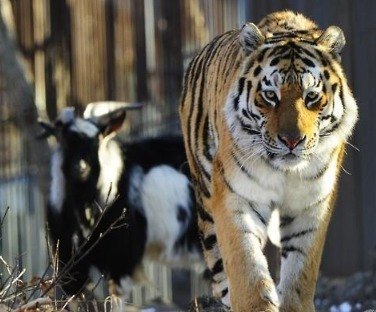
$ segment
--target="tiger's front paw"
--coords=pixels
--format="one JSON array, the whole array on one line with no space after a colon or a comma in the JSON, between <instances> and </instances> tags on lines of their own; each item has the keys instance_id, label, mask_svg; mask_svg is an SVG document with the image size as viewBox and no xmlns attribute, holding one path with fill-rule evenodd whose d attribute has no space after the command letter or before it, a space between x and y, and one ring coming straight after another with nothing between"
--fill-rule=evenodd
<instances>
[{"instance_id":1,"label":"tiger's front paw","mask_svg":"<svg viewBox=\"0 0 376 312\"><path fill-rule=\"evenodd\" d=\"M263 278L256 282L250 283L247 287L247 293L238 294L234 292L231 292L231 306L233 311L240 312L279 312L279 301L278 297L274 283L271 279Z\"/></svg>"},{"instance_id":2,"label":"tiger's front paw","mask_svg":"<svg viewBox=\"0 0 376 312\"><path fill-rule=\"evenodd\" d=\"M280 304L278 296L274 282L271 280L266 279L262 279L258 284L258 286L257 286L260 296L263 301L267 302L267 306L272 306L268 308L271 309L270 311L278 311ZM265 311L269 311L269 310L265 310Z\"/></svg>"}]
</instances>

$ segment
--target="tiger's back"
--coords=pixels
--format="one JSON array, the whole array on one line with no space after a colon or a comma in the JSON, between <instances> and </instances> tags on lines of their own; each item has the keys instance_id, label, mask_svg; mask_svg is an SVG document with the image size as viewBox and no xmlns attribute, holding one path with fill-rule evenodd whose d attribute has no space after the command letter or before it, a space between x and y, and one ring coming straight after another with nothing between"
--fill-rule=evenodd
<instances>
[{"instance_id":1,"label":"tiger's back","mask_svg":"<svg viewBox=\"0 0 376 312\"><path fill-rule=\"evenodd\" d=\"M315 24L300 14L284 11L268 15L257 26L248 23L239 31L231 31L215 38L191 62L186 72L181 99L180 112L187 154L197 196L199 223L207 264L212 273L214 294L230 306L236 311L248 311L252 308L288 311L313 311L313 296L322 249L336 189L336 183L345 143L357 119L357 108L340 65L340 53L345 43L343 32L333 25L325 31L319 30ZM262 250L266 240L266 230L271 213L276 210L281 214L280 226L282 261L281 279L277 288L271 279Z\"/></svg>"}]
</instances>

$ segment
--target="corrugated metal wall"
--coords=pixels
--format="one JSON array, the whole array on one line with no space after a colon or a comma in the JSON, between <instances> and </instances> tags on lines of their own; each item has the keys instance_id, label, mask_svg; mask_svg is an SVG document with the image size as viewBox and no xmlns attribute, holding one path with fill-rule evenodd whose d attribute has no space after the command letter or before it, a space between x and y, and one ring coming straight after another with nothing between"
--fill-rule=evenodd
<instances>
[{"instance_id":1,"label":"corrugated metal wall","mask_svg":"<svg viewBox=\"0 0 376 312\"><path fill-rule=\"evenodd\" d=\"M264 15L275 10L288 8L304 13L324 27L334 24L340 26L345 32L347 43L343 55L343 63L360 108L360 119L352 143L359 148L359 152L349 146L344 169L351 174L342 173L338 204L331 224L322 266L324 273L331 275L344 275L369 266L369 251L376 243L376 195L375 188L376 164L374 160L375 111L373 101L376 96L371 75L376 71L374 57L376 53L376 22L372 14L376 11L376 2L369 0L355 2L350 0L342 1L286 0L282 1L220 0L91 0L84 1L62 0L12 0L11 4L13 9L18 44L31 74L35 92L35 100L41 116L53 119L61 108L73 104L80 112L87 103L100 100L146 101L146 105L141 112L132 112L123 134L140 135L155 135L163 132L180 131L177 109L183 71L194 54L217 34L240 26L246 21L258 22ZM2 212L8 204L23 209L13 208L14 212L21 211L23 218L9 220L8 233L12 227L12 241L3 238L0 242L3 250L17 249L16 254L23 252L30 242L16 236L18 230L22 234L42 227L43 206L42 201L29 176L25 176L23 163L27 165L22 143L22 133L5 117L8 98L2 98L0 122L0 203ZM30 211L35 211L39 221L22 225L23 220L32 220ZM18 161L17 170L13 170L10 159Z\"/></svg>"}]
</instances>

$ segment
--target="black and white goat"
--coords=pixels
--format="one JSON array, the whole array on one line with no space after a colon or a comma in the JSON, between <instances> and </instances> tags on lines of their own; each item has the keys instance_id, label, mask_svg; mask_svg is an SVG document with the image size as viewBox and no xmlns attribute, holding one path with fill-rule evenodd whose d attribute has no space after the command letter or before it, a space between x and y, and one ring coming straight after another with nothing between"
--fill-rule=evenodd
<instances>
[{"instance_id":1,"label":"black and white goat","mask_svg":"<svg viewBox=\"0 0 376 312\"><path fill-rule=\"evenodd\" d=\"M55 243L59 240L58 256L62 263L67 263L72 256L72 252L87 239L95 224L101 219L85 248L89 248L124 212L126 225L112 230L105 236L101 238L87 256L77 263L69 272L72 278L62 286L68 294L74 294L80 290L88 279L90 266L94 266L123 289L129 286L129 281L142 265L143 260L148 257L176 266L201 261L201 250L198 237L193 194L188 175L182 172L186 159L182 137L165 137L145 139L129 143L121 142L114 134L124 121L127 109L133 106L101 103L88 105L83 118L76 117L73 108L65 108L53 124L41 123L47 134L57 137L58 146L52 157L52 180L47 215L52 239ZM110 206L102 216L97 203L103 207L107 199ZM84 248L81 252L89 250Z\"/></svg>"}]
</instances>

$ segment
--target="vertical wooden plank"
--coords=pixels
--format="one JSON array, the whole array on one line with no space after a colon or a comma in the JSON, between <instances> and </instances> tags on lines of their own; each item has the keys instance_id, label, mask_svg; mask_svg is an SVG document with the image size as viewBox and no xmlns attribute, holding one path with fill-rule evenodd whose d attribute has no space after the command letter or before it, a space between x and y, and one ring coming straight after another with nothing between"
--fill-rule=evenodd
<instances>
[{"instance_id":1,"label":"vertical wooden plank","mask_svg":"<svg viewBox=\"0 0 376 312\"><path fill-rule=\"evenodd\" d=\"M136 45L133 40L135 31L134 22L132 15L132 6L131 1L127 0L125 1L117 1L114 7L114 19L109 22L114 24L114 45L112 55L114 62L114 66L112 70L115 95L116 99L120 100L133 101L135 100L135 89L136 85L135 78L135 53ZM142 44L142 34L139 42Z\"/></svg>"},{"instance_id":2,"label":"vertical wooden plank","mask_svg":"<svg viewBox=\"0 0 376 312\"><path fill-rule=\"evenodd\" d=\"M116 82L117 80L115 76L116 61L117 51L115 47L115 32L117 28L116 21L115 4L113 0L108 0L104 2L104 20L104 28L103 30L105 43L104 46L106 53L105 59L102 61L106 63L105 84L106 82L106 93L105 100L114 100L116 97Z\"/></svg>"},{"instance_id":3,"label":"vertical wooden plank","mask_svg":"<svg viewBox=\"0 0 376 312\"><path fill-rule=\"evenodd\" d=\"M137 77L136 86L136 97L137 101L145 101L149 99L147 84L147 78L146 61L145 63L146 55L145 30L145 7L144 0L138 1L131 1L132 11L132 19L134 26L132 36L134 54Z\"/></svg>"},{"instance_id":4,"label":"vertical wooden plank","mask_svg":"<svg viewBox=\"0 0 376 312\"><path fill-rule=\"evenodd\" d=\"M34 33L33 46L35 47L34 60L34 79L35 101L38 108L40 112L45 112L46 108L46 88L45 65L45 52L46 48L45 44L46 40L49 35L49 28L47 24L48 20L47 12L47 0L34 0L32 9L33 17L33 35Z\"/></svg>"},{"instance_id":5,"label":"vertical wooden plank","mask_svg":"<svg viewBox=\"0 0 376 312\"><path fill-rule=\"evenodd\" d=\"M161 30L161 38L163 58L163 62L162 75L161 79L165 82L163 87L164 97L164 101L167 103L166 108L166 116L168 116L169 125L168 129L175 131L180 130L178 111L178 105L183 76L181 41L181 22L180 15L176 13L181 11L181 0L177 0L172 2L167 0L162 0L161 7L162 18L166 21L166 27Z\"/></svg>"},{"instance_id":6,"label":"vertical wooden plank","mask_svg":"<svg viewBox=\"0 0 376 312\"><path fill-rule=\"evenodd\" d=\"M70 0L70 5L72 16L72 34L74 34L72 38L72 54L73 94L74 102L81 107L92 101L96 101L106 99L106 79L107 75L106 52L106 42L104 28L105 28L104 15L104 2L100 0L86 1L74 1Z\"/></svg>"},{"instance_id":7,"label":"vertical wooden plank","mask_svg":"<svg viewBox=\"0 0 376 312\"><path fill-rule=\"evenodd\" d=\"M71 91L72 87L71 72L72 72L71 55L71 39L73 36L71 30L70 7L66 0L57 1L53 0L48 0L49 10L50 34L47 46L46 57L47 58L45 71L46 73L46 92L47 112L50 119L54 119L63 108L68 105L72 105L72 95Z\"/></svg>"}]
</instances>

